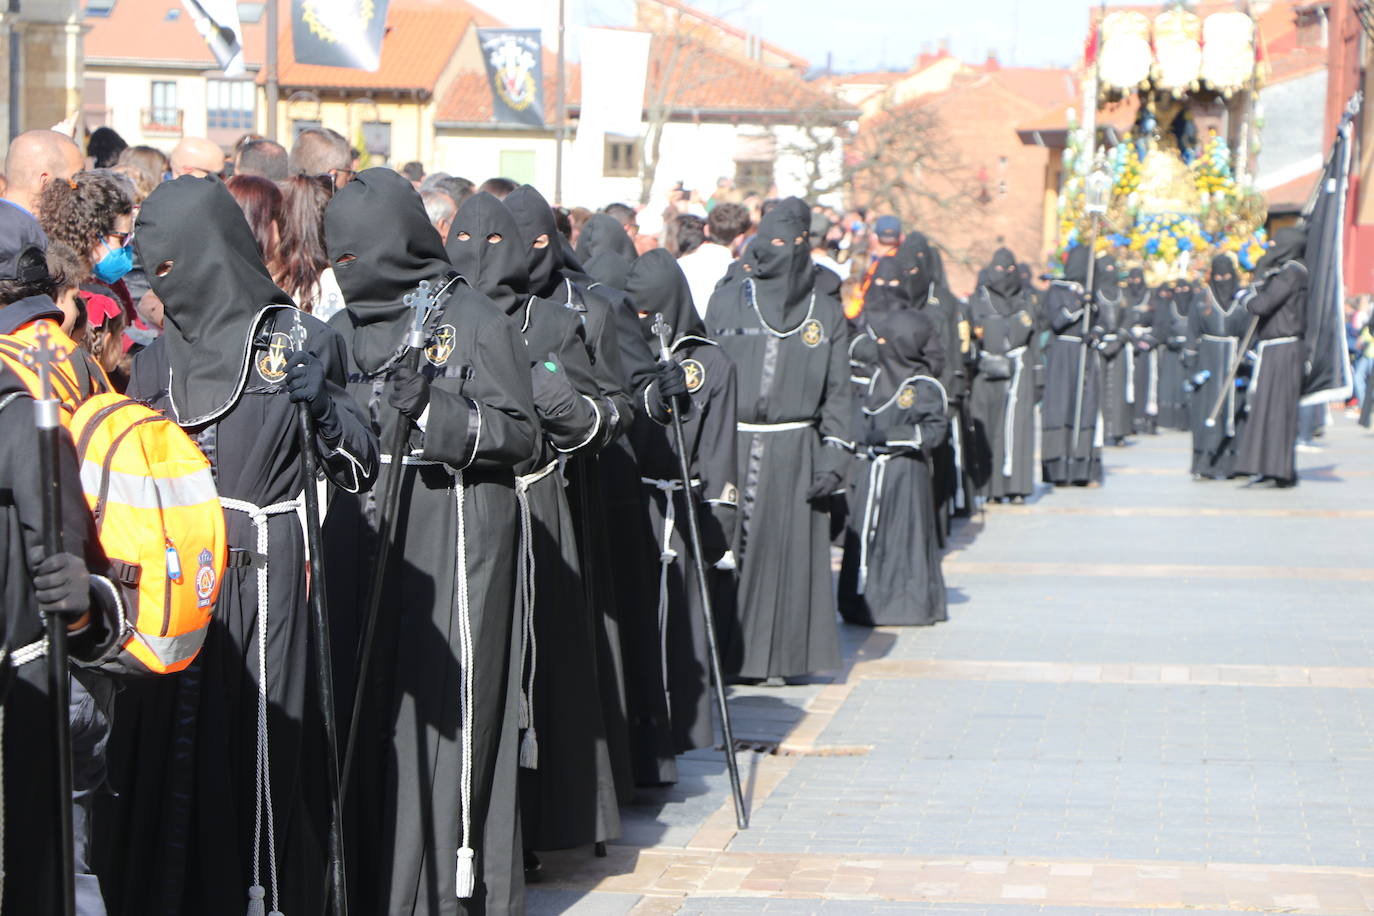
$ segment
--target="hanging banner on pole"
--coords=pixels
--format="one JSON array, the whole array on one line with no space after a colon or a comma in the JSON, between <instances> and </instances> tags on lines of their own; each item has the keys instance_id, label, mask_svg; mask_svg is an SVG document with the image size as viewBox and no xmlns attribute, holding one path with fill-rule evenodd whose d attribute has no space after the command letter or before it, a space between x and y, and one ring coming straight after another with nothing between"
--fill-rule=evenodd
<instances>
[{"instance_id":1,"label":"hanging banner on pole","mask_svg":"<svg viewBox=\"0 0 1374 916\"><path fill-rule=\"evenodd\" d=\"M488 75L493 104L493 119L498 122L539 127L545 127L543 93L542 48L539 29L478 28L478 36Z\"/></svg>"},{"instance_id":2,"label":"hanging banner on pole","mask_svg":"<svg viewBox=\"0 0 1374 916\"><path fill-rule=\"evenodd\" d=\"M579 124L603 133L639 138L643 131L644 97L651 38L651 33L621 29L586 28L581 32L581 90Z\"/></svg>"},{"instance_id":3,"label":"hanging banner on pole","mask_svg":"<svg viewBox=\"0 0 1374 916\"><path fill-rule=\"evenodd\" d=\"M382 43L385 27L388 0L292 0L292 33L294 57L297 63L357 69L373 72L379 69Z\"/></svg>"},{"instance_id":4,"label":"hanging banner on pole","mask_svg":"<svg viewBox=\"0 0 1374 916\"><path fill-rule=\"evenodd\" d=\"M231 0L182 0L183 7L188 11L197 30L203 37L221 69L227 77L234 78L242 76L245 71L242 44L242 29L236 3Z\"/></svg>"}]
</instances>

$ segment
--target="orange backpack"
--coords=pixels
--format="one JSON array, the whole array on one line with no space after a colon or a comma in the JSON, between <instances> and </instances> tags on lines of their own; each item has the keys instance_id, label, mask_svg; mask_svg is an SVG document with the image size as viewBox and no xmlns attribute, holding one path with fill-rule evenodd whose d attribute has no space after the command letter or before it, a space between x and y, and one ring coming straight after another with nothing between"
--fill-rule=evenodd
<instances>
[{"instance_id":1,"label":"orange backpack","mask_svg":"<svg viewBox=\"0 0 1374 916\"><path fill-rule=\"evenodd\" d=\"M117 673L146 675L178 672L190 664L202 646L226 566L228 552L224 517L208 459L182 429L163 415L115 392L92 396L77 408L68 426L75 444L83 489L125 606L119 652L99 667Z\"/></svg>"}]
</instances>

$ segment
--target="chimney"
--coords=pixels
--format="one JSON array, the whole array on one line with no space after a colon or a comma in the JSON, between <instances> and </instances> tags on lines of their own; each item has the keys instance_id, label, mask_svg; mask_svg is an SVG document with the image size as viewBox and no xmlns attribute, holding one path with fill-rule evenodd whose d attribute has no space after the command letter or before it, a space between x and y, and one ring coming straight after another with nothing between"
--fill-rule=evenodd
<instances>
[{"instance_id":1,"label":"chimney","mask_svg":"<svg viewBox=\"0 0 1374 916\"><path fill-rule=\"evenodd\" d=\"M984 70L987 72L995 72L1001 69L999 59L996 50L990 49L987 54Z\"/></svg>"}]
</instances>

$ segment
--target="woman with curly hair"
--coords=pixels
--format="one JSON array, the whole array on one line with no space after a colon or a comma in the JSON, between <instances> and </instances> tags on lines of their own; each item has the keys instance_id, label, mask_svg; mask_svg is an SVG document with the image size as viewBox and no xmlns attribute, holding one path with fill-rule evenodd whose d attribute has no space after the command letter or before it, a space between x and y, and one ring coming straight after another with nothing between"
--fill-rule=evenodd
<instances>
[{"instance_id":1,"label":"woman with curly hair","mask_svg":"<svg viewBox=\"0 0 1374 916\"><path fill-rule=\"evenodd\" d=\"M133 250L130 244L133 202L128 179L105 170L95 171L77 172L71 179L50 181L41 192L38 201L38 219L49 238L66 243L84 259L86 269L98 280L108 285L118 283L133 265Z\"/></svg>"}]
</instances>

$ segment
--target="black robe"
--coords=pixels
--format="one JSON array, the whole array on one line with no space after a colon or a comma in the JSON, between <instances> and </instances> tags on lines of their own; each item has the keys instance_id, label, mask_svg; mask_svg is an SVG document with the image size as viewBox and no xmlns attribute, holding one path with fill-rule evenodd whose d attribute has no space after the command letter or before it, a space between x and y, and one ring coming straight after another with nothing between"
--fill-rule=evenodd
<instances>
[{"instance_id":1,"label":"black robe","mask_svg":"<svg viewBox=\"0 0 1374 916\"><path fill-rule=\"evenodd\" d=\"M1101 479L1101 427L1100 404L1101 380L1100 365L1097 350L1083 344L1083 288L1079 283L1062 280L1053 282L1046 296L1046 307L1053 336L1047 350L1046 380L1042 409L1042 474L1045 482L1058 485L1090 483ZM1073 440L1080 360L1084 362L1078 439Z\"/></svg>"},{"instance_id":2,"label":"black robe","mask_svg":"<svg viewBox=\"0 0 1374 916\"><path fill-rule=\"evenodd\" d=\"M739 478L741 490L741 533L738 640L730 654L732 671L745 678L796 676L837 667L840 661L829 557L829 501L809 502L806 495L819 475L831 472L843 478L852 405L847 356L848 326L839 302L805 294L796 315L789 312L785 325L756 306L753 277L722 286L713 294L706 318L708 333L733 361L737 369Z\"/></svg>"},{"instance_id":3,"label":"black robe","mask_svg":"<svg viewBox=\"0 0 1374 916\"><path fill-rule=\"evenodd\" d=\"M368 409L383 444L400 423L408 435L403 461L396 541L391 553L360 720L350 796L350 861L368 864L351 870L352 908L359 912L397 914L511 913L524 909L514 766L519 707L512 674L518 512L514 474L539 448L539 426L532 399L529 356L515 324L489 300L454 276L443 248L411 186L390 169L368 169L334 195L326 212L326 240L348 307L331 318L350 354L349 389ZM326 524L336 659L356 658L377 551L375 493L335 499ZM442 290L440 310L428 318L420 370L431 383L422 428L388 404L387 381L397 365L412 311L402 301L423 280ZM474 889L471 896L458 897L459 851L473 850Z\"/></svg>"},{"instance_id":4,"label":"black robe","mask_svg":"<svg viewBox=\"0 0 1374 916\"><path fill-rule=\"evenodd\" d=\"M454 219L446 247L454 267L504 311L519 328L528 353L536 409L542 433L537 451L515 469L520 518L516 659L511 668L516 683L512 689L520 708L519 790L523 845L528 849L569 848L618 837L619 818L601 708L595 658L594 622L583 595L575 530L565 491L562 462L576 453L600 449L614 432L615 406L600 392L589 357L583 324L571 309L527 295L526 246L511 212L495 197L481 192L466 200ZM498 779L509 778L515 767L503 758L498 765Z\"/></svg>"},{"instance_id":5,"label":"black robe","mask_svg":"<svg viewBox=\"0 0 1374 916\"><path fill-rule=\"evenodd\" d=\"M981 495L993 498L1030 496L1034 491L1035 415L1035 368L1040 360L1040 347L1029 302L1021 296L1007 301L984 290L974 297L971 307L973 324L978 329L982 354L1007 360L1010 368L1010 378L992 378L1003 373L979 370L971 382L970 408L988 452L989 473ZM992 362L980 357L980 364Z\"/></svg>"},{"instance_id":6,"label":"black robe","mask_svg":"<svg viewBox=\"0 0 1374 916\"><path fill-rule=\"evenodd\" d=\"M1237 473L1271 478L1282 483L1295 483L1297 478L1295 449L1298 425L1298 403L1303 379L1305 358L1302 343L1306 322L1308 270L1300 261L1292 260L1265 275L1254 291L1243 300L1248 312L1259 318L1254 349L1256 356L1246 400L1249 417L1238 444L1235 468Z\"/></svg>"},{"instance_id":7,"label":"black robe","mask_svg":"<svg viewBox=\"0 0 1374 916\"><path fill-rule=\"evenodd\" d=\"M1235 295L1226 303L1219 303L1210 286L1205 286L1194 304L1190 318L1189 338L1196 350L1191 368L1195 376L1207 372L1207 380L1192 393L1190 400L1192 439L1192 474L1215 479L1225 479L1233 475L1237 442L1244 423L1241 413L1243 401L1239 398L1234 384L1228 385L1227 396L1214 426L1208 427L1206 423L1237 354L1237 349L1250 321L1250 315Z\"/></svg>"},{"instance_id":8,"label":"black robe","mask_svg":"<svg viewBox=\"0 0 1374 916\"><path fill-rule=\"evenodd\" d=\"M1129 332L1126 325L1125 304L1120 292L1112 296L1103 295L1100 299L1093 331L1095 348L1099 354L1102 377L1102 412L1104 435L1106 442L1118 444L1134 432L1134 420L1132 407L1134 378Z\"/></svg>"},{"instance_id":9,"label":"black robe","mask_svg":"<svg viewBox=\"0 0 1374 916\"><path fill-rule=\"evenodd\" d=\"M736 581L732 550L737 532L738 486L735 366L718 346L704 336L685 277L665 250L644 254L627 281L628 291L646 314L640 326L649 341L656 342L652 326L660 313L671 329L673 358L685 368L691 409L681 418L707 566L707 581L719 636L736 619L734 602ZM696 561L687 527L687 503L682 489L679 456L670 418L667 424L644 412L637 416L631 436L640 467L660 556L658 610L662 680L667 692L675 752L679 753L714 745L710 663L701 596L694 568Z\"/></svg>"},{"instance_id":10,"label":"black robe","mask_svg":"<svg viewBox=\"0 0 1374 916\"><path fill-rule=\"evenodd\" d=\"M1175 288L1166 296L1158 296L1155 308L1154 337L1160 341L1158 363L1158 426L1168 429L1187 429L1189 425L1187 395L1184 388L1188 373L1185 361L1188 338L1188 320L1190 303L1180 301L1187 295Z\"/></svg>"},{"instance_id":11,"label":"black robe","mask_svg":"<svg viewBox=\"0 0 1374 916\"><path fill-rule=\"evenodd\" d=\"M258 569L238 563L260 552L260 532L248 514L226 503L226 530L231 556L204 645L197 659L181 674L128 684L118 701L111 750L111 782L118 793L100 828L106 842L103 871L111 914L171 913L242 914L250 884L267 887L267 907L285 912L314 912L322 909L330 813L325 781L317 777L326 759L309 634L304 537L297 508L273 513L265 522L268 564L266 622L267 741L280 907L275 906L269 882L269 846L264 822L259 881L253 878L255 811L261 638ZM243 397L213 423L187 427L211 459L221 498L269 508L299 498L304 487L295 407L272 368L271 335L289 332L298 316L307 333L307 348L323 362L344 433L334 445L316 438L319 463L330 482L347 494L366 487L377 470L377 445L362 410L343 391L346 367L343 343L336 331L286 305L262 314ZM170 367L164 338L159 338L135 359L128 394L156 409L171 411ZM325 564L332 577L338 566Z\"/></svg>"},{"instance_id":12,"label":"black robe","mask_svg":"<svg viewBox=\"0 0 1374 916\"><path fill-rule=\"evenodd\" d=\"M946 435L948 424L943 386L933 378L917 374L893 386L875 377L874 390L892 389L889 398L864 406L860 441L884 441L858 448L860 472L855 483L854 503L838 585L840 612L847 622L869 626L929 625L949 619L930 473L930 453Z\"/></svg>"},{"instance_id":13,"label":"black robe","mask_svg":"<svg viewBox=\"0 0 1374 916\"><path fill-rule=\"evenodd\" d=\"M1147 290L1137 303L1130 304L1128 290L1128 306L1125 314L1124 323L1132 355L1131 378L1128 392L1131 398L1134 432L1142 434L1157 434L1159 366L1159 340L1155 335L1153 293Z\"/></svg>"}]
</instances>

